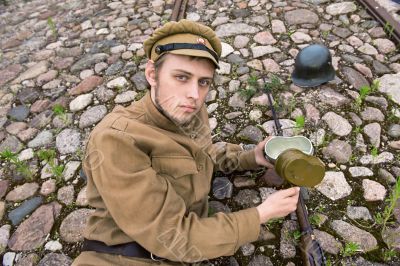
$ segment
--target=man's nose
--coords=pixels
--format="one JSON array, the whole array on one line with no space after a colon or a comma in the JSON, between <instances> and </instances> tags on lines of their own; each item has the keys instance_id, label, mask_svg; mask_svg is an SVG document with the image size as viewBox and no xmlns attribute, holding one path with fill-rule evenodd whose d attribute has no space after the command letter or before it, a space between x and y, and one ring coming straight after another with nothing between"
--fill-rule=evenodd
<instances>
[{"instance_id":1,"label":"man's nose","mask_svg":"<svg viewBox=\"0 0 400 266\"><path fill-rule=\"evenodd\" d=\"M189 98L198 99L199 97L199 85L197 81L193 81L195 82L191 82L191 84L190 84L188 89L187 96Z\"/></svg>"}]
</instances>

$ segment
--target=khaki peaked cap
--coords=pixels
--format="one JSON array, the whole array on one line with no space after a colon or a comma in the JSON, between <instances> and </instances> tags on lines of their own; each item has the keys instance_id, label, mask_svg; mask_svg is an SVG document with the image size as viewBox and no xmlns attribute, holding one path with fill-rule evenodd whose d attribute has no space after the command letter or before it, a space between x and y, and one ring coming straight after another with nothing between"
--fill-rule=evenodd
<instances>
[{"instance_id":1,"label":"khaki peaked cap","mask_svg":"<svg viewBox=\"0 0 400 266\"><path fill-rule=\"evenodd\" d=\"M221 41L210 27L191 21L184 19L178 22L172 21L167 23L163 26L155 31L144 43L144 49L147 57L155 62L160 58L160 56L166 53L185 55L208 58L213 61L218 68L218 61L222 50Z\"/></svg>"}]
</instances>

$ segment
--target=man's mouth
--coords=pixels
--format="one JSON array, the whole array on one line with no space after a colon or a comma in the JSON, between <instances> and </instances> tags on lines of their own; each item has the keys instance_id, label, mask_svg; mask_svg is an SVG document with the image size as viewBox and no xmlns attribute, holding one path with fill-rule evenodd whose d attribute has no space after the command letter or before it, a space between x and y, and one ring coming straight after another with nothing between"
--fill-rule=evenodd
<instances>
[{"instance_id":1,"label":"man's mouth","mask_svg":"<svg viewBox=\"0 0 400 266\"><path fill-rule=\"evenodd\" d=\"M188 105L181 105L180 107L186 111L187 112L194 112L196 110L196 106Z\"/></svg>"}]
</instances>

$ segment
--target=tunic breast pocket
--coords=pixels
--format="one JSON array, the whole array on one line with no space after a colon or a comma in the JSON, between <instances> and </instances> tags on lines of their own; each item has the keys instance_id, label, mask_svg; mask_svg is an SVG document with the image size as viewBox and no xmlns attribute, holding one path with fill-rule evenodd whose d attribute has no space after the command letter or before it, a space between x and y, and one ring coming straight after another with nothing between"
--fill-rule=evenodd
<instances>
[{"instance_id":1,"label":"tunic breast pocket","mask_svg":"<svg viewBox=\"0 0 400 266\"><path fill-rule=\"evenodd\" d=\"M177 194L182 197L186 204L186 206L190 206L195 200L194 174L195 175L199 173L196 163L194 159L190 157L176 156L170 156L166 157L162 156L154 156L152 159L152 166L155 171L159 174L166 177L169 180Z\"/></svg>"}]
</instances>

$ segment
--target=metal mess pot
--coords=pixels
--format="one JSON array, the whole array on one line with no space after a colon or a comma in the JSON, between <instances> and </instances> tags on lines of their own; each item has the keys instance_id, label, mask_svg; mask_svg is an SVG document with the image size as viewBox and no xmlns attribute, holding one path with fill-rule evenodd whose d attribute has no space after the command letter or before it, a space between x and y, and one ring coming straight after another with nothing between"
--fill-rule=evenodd
<instances>
[{"instance_id":1,"label":"metal mess pot","mask_svg":"<svg viewBox=\"0 0 400 266\"><path fill-rule=\"evenodd\" d=\"M294 185L308 187L313 187L319 184L322 180L325 174L325 165L319 158L312 156L313 152L312 142L307 138L302 136L286 137L276 136L268 141L265 146L265 152L266 156L270 161L275 162L275 169L278 175Z\"/></svg>"}]
</instances>

